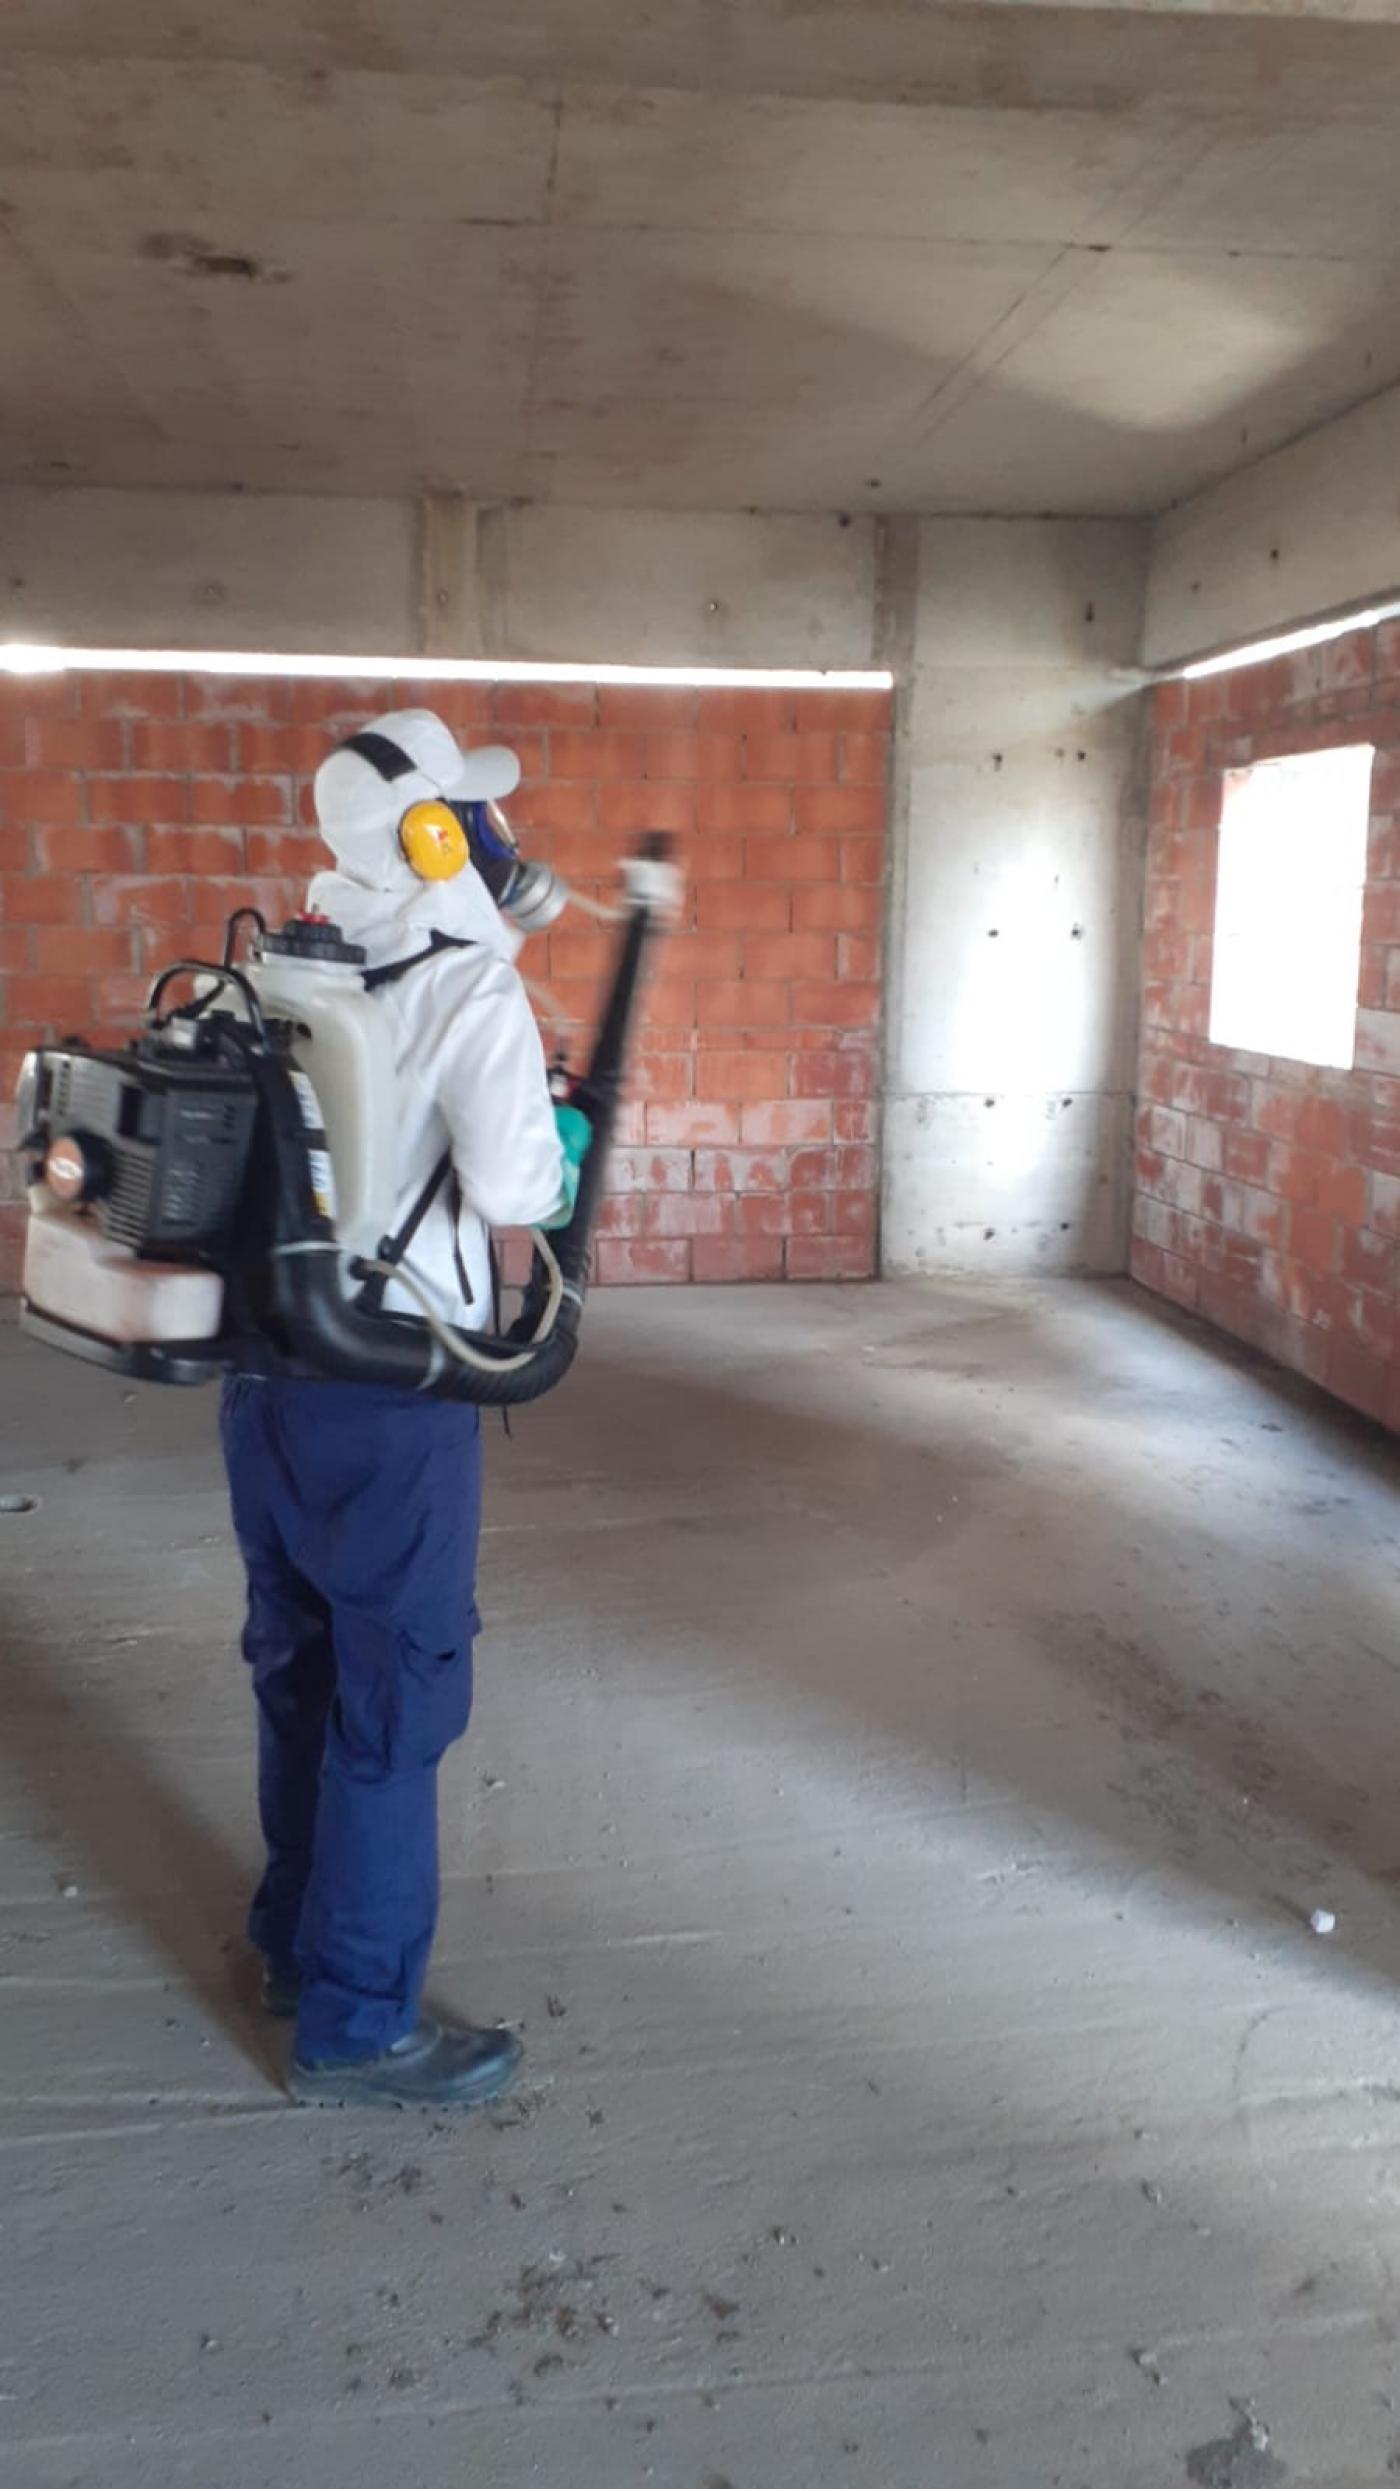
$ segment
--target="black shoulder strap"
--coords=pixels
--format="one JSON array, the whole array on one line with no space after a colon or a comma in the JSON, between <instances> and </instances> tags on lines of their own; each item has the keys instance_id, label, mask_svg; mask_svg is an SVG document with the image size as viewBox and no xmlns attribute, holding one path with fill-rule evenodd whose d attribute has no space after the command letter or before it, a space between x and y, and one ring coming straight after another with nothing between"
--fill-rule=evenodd
<instances>
[{"instance_id":1,"label":"black shoulder strap","mask_svg":"<svg viewBox=\"0 0 1400 2489\"><path fill-rule=\"evenodd\" d=\"M379 1243L376 1260L385 1267L372 1273L363 1283L359 1301L364 1310L374 1313L381 1311L384 1297L393 1272L402 1263L433 1201L447 1181L453 1261L456 1279L465 1305L471 1307L475 1301L461 1250L460 1221L465 1204L449 1151L441 1156L396 1232Z\"/></svg>"},{"instance_id":2,"label":"black shoulder strap","mask_svg":"<svg viewBox=\"0 0 1400 2489\"><path fill-rule=\"evenodd\" d=\"M439 1159L397 1230L379 1242L376 1259L395 1269L403 1261L431 1205L453 1171L450 1149ZM417 966L448 950L476 947L468 938L449 936L434 928L424 951L365 972L362 983L370 993L393 984ZM453 1175L452 1221L454 1265L466 1305L471 1306L473 1299L461 1255L458 1226L461 1210L460 1192ZM359 1300L365 1311L380 1312L389 1280L383 1271L366 1279Z\"/></svg>"},{"instance_id":3,"label":"black shoulder strap","mask_svg":"<svg viewBox=\"0 0 1400 2489\"><path fill-rule=\"evenodd\" d=\"M351 735L341 748L354 753L368 761L382 779L388 782L414 772L417 765L392 739L372 729L366 729Z\"/></svg>"},{"instance_id":4,"label":"black shoulder strap","mask_svg":"<svg viewBox=\"0 0 1400 2489\"><path fill-rule=\"evenodd\" d=\"M365 991L374 992L396 983L411 970L445 951L478 947L468 938L450 936L434 928L430 933L427 947L417 953L366 971L363 977Z\"/></svg>"},{"instance_id":5,"label":"black shoulder strap","mask_svg":"<svg viewBox=\"0 0 1400 2489\"><path fill-rule=\"evenodd\" d=\"M439 1159L397 1230L380 1241L375 1259L395 1270L405 1257L424 1218L451 1171L451 1154L449 1150ZM376 1313L381 1310L390 1275L387 1269L374 1272L364 1283L360 1300L365 1310Z\"/></svg>"}]
</instances>

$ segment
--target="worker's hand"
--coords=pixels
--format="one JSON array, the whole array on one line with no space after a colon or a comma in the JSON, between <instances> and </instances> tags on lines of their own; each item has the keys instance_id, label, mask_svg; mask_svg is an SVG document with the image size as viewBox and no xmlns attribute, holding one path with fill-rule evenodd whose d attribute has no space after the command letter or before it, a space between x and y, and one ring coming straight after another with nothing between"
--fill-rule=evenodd
<instances>
[{"instance_id":1,"label":"worker's hand","mask_svg":"<svg viewBox=\"0 0 1400 2489\"><path fill-rule=\"evenodd\" d=\"M541 1224L548 1233L568 1224L576 1204L582 1167L593 1138L592 1124L579 1107L568 1103L554 1106L555 1120L563 1156L562 1183L560 1202L554 1213Z\"/></svg>"},{"instance_id":2,"label":"worker's hand","mask_svg":"<svg viewBox=\"0 0 1400 2489\"><path fill-rule=\"evenodd\" d=\"M566 1162L577 1171L581 1168L593 1138L592 1126L586 1114L576 1104L564 1103L555 1105L555 1121Z\"/></svg>"}]
</instances>

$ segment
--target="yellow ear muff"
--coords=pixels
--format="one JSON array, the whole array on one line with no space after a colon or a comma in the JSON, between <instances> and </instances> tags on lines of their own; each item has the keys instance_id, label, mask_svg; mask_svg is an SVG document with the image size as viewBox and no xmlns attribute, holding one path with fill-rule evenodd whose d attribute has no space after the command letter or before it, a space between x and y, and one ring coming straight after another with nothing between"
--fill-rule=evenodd
<instances>
[{"instance_id":1,"label":"yellow ear muff","mask_svg":"<svg viewBox=\"0 0 1400 2489\"><path fill-rule=\"evenodd\" d=\"M443 881L457 876L469 862L467 833L453 809L442 799L425 799L411 805L400 822L399 839L402 855L417 876L427 882Z\"/></svg>"}]
</instances>

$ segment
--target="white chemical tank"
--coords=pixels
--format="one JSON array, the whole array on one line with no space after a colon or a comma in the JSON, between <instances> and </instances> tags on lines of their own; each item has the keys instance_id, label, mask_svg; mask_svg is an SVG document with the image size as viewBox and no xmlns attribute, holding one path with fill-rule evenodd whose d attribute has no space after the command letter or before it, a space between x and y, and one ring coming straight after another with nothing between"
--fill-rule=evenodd
<instances>
[{"instance_id":1,"label":"white chemical tank","mask_svg":"<svg viewBox=\"0 0 1400 2489\"><path fill-rule=\"evenodd\" d=\"M336 1195L335 1224L339 1240L354 1254L371 1255L393 1224L397 1150L395 1074L389 1020L363 983L363 952L344 941L337 928L323 919L295 918L279 933L262 935L245 971L266 1016L292 1024L294 1057L315 1091L329 1145Z\"/></svg>"}]
</instances>

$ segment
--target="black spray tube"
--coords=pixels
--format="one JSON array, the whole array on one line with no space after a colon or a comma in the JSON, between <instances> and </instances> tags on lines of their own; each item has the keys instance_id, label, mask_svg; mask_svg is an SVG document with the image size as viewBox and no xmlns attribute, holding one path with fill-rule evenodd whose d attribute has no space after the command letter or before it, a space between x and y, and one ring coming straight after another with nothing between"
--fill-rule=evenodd
<instances>
[{"instance_id":1,"label":"black spray tube","mask_svg":"<svg viewBox=\"0 0 1400 2489\"><path fill-rule=\"evenodd\" d=\"M577 1297L579 1311L589 1283L594 1232L603 1194L647 946L655 931L651 911L635 904L625 924L610 990L585 1074L573 1086L569 1098L588 1118L592 1137L581 1168L578 1194L568 1225L552 1234L550 1242L567 1290ZM537 1251L520 1313L508 1336L515 1342L528 1339L537 1325L547 1299L550 1273ZM657 840L648 848L648 860L661 860L665 843Z\"/></svg>"}]
</instances>

